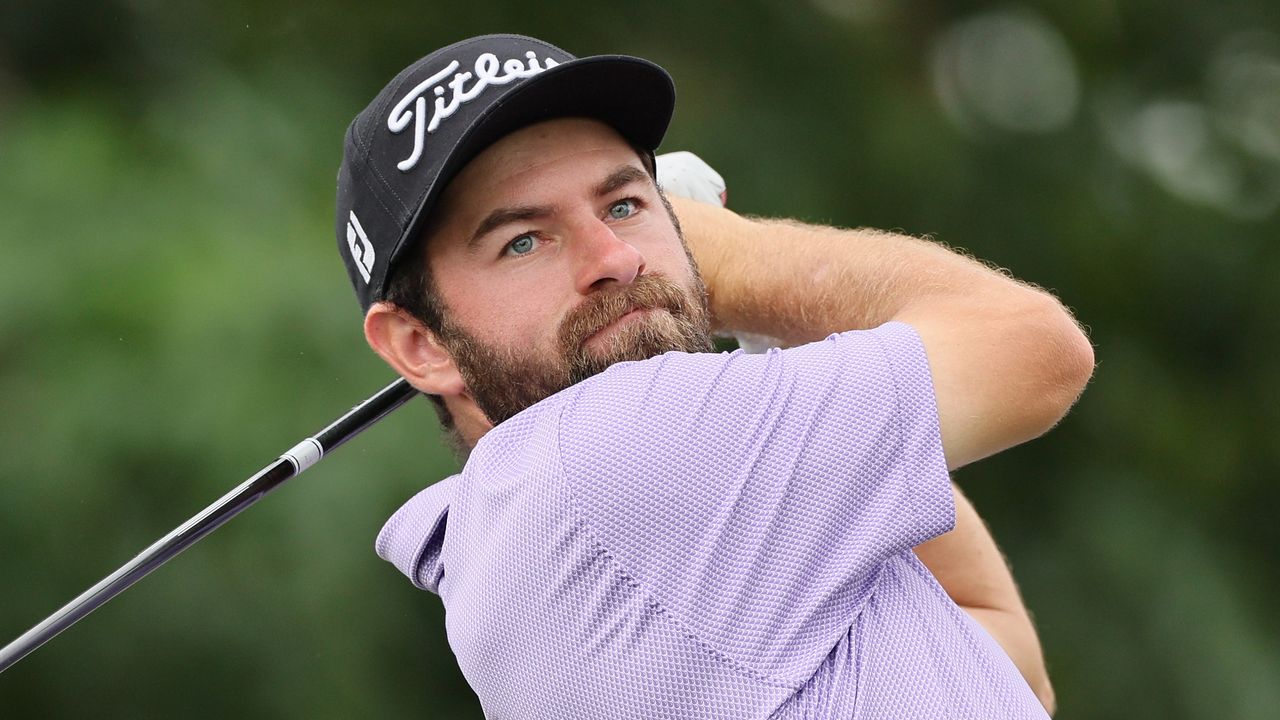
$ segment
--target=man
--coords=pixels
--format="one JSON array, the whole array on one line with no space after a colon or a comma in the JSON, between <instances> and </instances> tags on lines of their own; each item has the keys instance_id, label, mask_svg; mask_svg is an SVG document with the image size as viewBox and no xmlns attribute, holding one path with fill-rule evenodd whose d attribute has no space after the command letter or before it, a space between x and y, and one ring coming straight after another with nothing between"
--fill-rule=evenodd
<instances>
[{"instance_id":1,"label":"man","mask_svg":"<svg viewBox=\"0 0 1280 720\"><path fill-rule=\"evenodd\" d=\"M1043 717L1052 700L1034 633L999 556L971 506L951 488L948 471L1040 435L1065 415L1092 373L1092 348L1069 314L1051 296L931 243L900 236L743 218L705 203L667 204L655 183L653 157L670 117L675 95L667 73L643 60L613 56L578 59L537 39L488 35L441 49L402 71L351 124L339 179L337 240L365 314L366 340L396 371L436 401L446 426L471 453L462 472L421 491L390 519L378 537L378 553L446 603L448 637L460 666L490 717L568 718ZM756 355L711 353L711 328L769 335L796 347Z\"/></svg>"}]
</instances>

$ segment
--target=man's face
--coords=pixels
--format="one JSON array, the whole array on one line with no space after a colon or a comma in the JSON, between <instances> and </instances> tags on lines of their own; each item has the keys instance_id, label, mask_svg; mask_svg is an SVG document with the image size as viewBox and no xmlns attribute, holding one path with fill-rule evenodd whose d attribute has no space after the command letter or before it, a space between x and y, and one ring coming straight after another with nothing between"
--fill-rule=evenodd
<instances>
[{"instance_id":1,"label":"man's face","mask_svg":"<svg viewBox=\"0 0 1280 720\"><path fill-rule=\"evenodd\" d=\"M527 407L620 361L645 359L670 350L702 352L712 350L705 289L676 227L639 155L609 126L586 119L560 119L534 125L507 136L478 156L455 177L435 209L441 219L427 240L427 263L446 313L440 339L452 355L473 400L495 425Z\"/></svg>"}]
</instances>

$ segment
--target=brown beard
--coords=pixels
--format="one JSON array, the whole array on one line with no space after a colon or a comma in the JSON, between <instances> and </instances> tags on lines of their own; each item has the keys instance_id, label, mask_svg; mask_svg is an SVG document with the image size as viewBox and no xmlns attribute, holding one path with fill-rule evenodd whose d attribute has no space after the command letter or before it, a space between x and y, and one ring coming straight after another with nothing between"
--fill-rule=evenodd
<instances>
[{"instance_id":1,"label":"brown beard","mask_svg":"<svg viewBox=\"0 0 1280 720\"><path fill-rule=\"evenodd\" d=\"M660 274L642 275L630 284L613 286L593 293L563 319L558 329L555 356L547 358L532 348L501 348L482 342L446 317L439 336L452 356L472 399L495 426L535 403L596 374L619 362L648 359L668 351L707 352L714 350L709 329L710 318L705 287L695 269L693 288L685 289ZM637 307L655 310L616 330L590 350L584 344L594 334Z\"/></svg>"}]
</instances>

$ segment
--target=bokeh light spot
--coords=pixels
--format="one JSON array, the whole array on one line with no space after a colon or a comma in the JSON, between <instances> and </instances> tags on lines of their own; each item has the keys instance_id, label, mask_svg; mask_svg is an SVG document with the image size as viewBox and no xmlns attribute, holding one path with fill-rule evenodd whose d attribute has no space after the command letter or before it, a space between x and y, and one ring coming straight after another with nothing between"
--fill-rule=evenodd
<instances>
[{"instance_id":1,"label":"bokeh light spot","mask_svg":"<svg viewBox=\"0 0 1280 720\"><path fill-rule=\"evenodd\" d=\"M954 24L943 33L933 50L932 67L934 89L948 117L958 126L968 132L985 128L1024 133L1046 133L1061 129L1072 121L1079 103L1080 85L1072 52L1059 32L1039 16L1020 10L1007 10L979 15Z\"/></svg>"}]
</instances>

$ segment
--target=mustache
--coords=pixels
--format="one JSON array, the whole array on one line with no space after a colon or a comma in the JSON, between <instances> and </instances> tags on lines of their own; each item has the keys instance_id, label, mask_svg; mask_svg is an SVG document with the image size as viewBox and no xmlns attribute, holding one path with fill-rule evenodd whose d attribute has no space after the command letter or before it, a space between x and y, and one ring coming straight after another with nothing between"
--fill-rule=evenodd
<instances>
[{"instance_id":1,"label":"mustache","mask_svg":"<svg viewBox=\"0 0 1280 720\"><path fill-rule=\"evenodd\" d=\"M447 322L441 339L454 359L473 401L495 426L542 399L605 370L614 363L646 359L670 351L711 352L714 348L709 335L706 289L697 275L688 289L657 272L638 277L628 284L614 284L594 291L570 311L553 330L551 353L532 345L515 347L485 343L473 337L463 327ZM658 315L590 353L584 345L590 337L634 309L664 310L666 315Z\"/></svg>"},{"instance_id":2,"label":"mustache","mask_svg":"<svg viewBox=\"0 0 1280 720\"><path fill-rule=\"evenodd\" d=\"M681 287L661 274L655 273L639 276L632 283L609 288L594 293L571 311L562 321L558 333L558 339L561 350L570 353L576 352L587 339L631 311L639 309L663 309L678 318L686 315L686 293Z\"/></svg>"}]
</instances>

